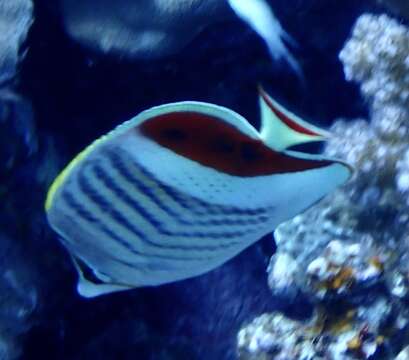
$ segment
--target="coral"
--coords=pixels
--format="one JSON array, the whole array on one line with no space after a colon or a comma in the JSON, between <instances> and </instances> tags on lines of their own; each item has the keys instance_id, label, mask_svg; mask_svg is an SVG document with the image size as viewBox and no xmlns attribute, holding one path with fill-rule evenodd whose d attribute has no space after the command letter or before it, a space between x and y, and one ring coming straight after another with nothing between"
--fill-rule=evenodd
<instances>
[{"instance_id":1,"label":"coral","mask_svg":"<svg viewBox=\"0 0 409 360\"><path fill-rule=\"evenodd\" d=\"M331 128L333 136L326 145L324 154L343 159L355 167L356 171L352 180L330 198L325 199L307 212L278 227L275 234L278 251L271 260L269 269L269 283L273 293L292 301L294 292L306 295L316 306L315 316L310 321L319 331L315 341L323 336L327 339L325 359L367 359L382 353L390 358L407 356L407 350L402 349L407 346L409 317L406 307L409 291L409 112L409 29L388 16L364 14L357 21L350 37L339 56L344 65L345 77L360 84L361 91L370 108L371 120L358 119L352 122L339 119ZM276 359L261 349L264 357L250 357L250 359ZM288 264L283 272L282 258ZM247 328L253 335L258 329ZM304 327L304 337L311 337Z\"/></svg>"},{"instance_id":2,"label":"coral","mask_svg":"<svg viewBox=\"0 0 409 360\"><path fill-rule=\"evenodd\" d=\"M333 136L329 141L325 150L326 155L342 158L355 167L356 171L352 180L332 197L323 201L316 207L278 228L275 234L279 250L290 254L300 263L307 264L320 255L332 240L339 239L344 245L334 245L338 247L337 256L354 244L360 244L364 247L363 254L370 252L375 256L383 258L387 271L399 263L396 254L401 259L407 249L408 227L409 223L407 193L409 146L407 138L402 135L409 132L409 114L406 109L408 100L401 94L409 90L409 78L405 80L403 76L408 66L405 53L409 47L409 31L404 27L385 15L375 16L365 14L359 18L350 39L340 53L347 79L361 82L361 90L371 107L371 122L360 120L349 122L339 120L332 127ZM385 109L395 109L397 113L392 111L385 113Z\"/></svg>"},{"instance_id":3,"label":"coral","mask_svg":"<svg viewBox=\"0 0 409 360\"><path fill-rule=\"evenodd\" d=\"M385 260L379 258L373 250L359 243L351 244L343 244L341 241L333 240L326 247L323 254L312 261L307 267L306 272L308 290L312 295L322 299L330 297L334 297L338 298L346 296L348 301L351 302L354 295L361 295L362 290L375 285L380 279L383 272L383 264Z\"/></svg>"},{"instance_id":4,"label":"coral","mask_svg":"<svg viewBox=\"0 0 409 360\"><path fill-rule=\"evenodd\" d=\"M392 143L405 139L409 131L409 112L408 108L409 102L409 58L408 54L409 44L409 30L397 21L385 15L376 16L364 13L358 20L353 30L351 38L340 53L339 57L344 64L345 75L347 80L353 80L360 83L361 91L364 97L370 101L372 113L371 124L373 128L381 138L388 137Z\"/></svg>"},{"instance_id":5,"label":"coral","mask_svg":"<svg viewBox=\"0 0 409 360\"><path fill-rule=\"evenodd\" d=\"M345 244L338 240L333 240L329 242L322 252L310 261L303 263L293 258L289 253L283 252L283 248L272 256L268 269L268 283L274 295L292 304L301 294L317 303L322 301L345 299L349 302L359 303L365 291L378 285L382 280L384 264L388 258L383 254L379 254L372 241L368 240L364 243L355 243Z\"/></svg>"},{"instance_id":6,"label":"coral","mask_svg":"<svg viewBox=\"0 0 409 360\"><path fill-rule=\"evenodd\" d=\"M250 324L239 331L237 338L237 345L240 360L250 360L285 359L292 359L297 360L314 358L316 351L312 343L312 334L308 337L305 326L287 318L280 314L276 313L265 314L257 318Z\"/></svg>"},{"instance_id":7,"label":"coral","mask_svg":"<svg viewBox=\"0 0 409 360\"><path fill-rule=\"evenodd\" d=\"M357 81L361 84L361 90L371 107L371 124L357 123L354 128L341 121L333 127L337 136L328 144L327 153L347 158L358 169L354 180L345 191L353 201L361 204L357 226L373 237L386 252L391 252L395 258L394 266L401 268L405 266L408 248L409 209L408 198L409 193L408 176L409 145L407 135L409 131L409 29L385 15L378 16L363 15L357 22L351 38L340 55L344 65L347 78ZM373 200L368 202L368 191L373 191Z\"/></svg>"},{"instance_id":8,"label":"coral","mask_svg":"<svg viewBox=\"0 0 409 360\"><path fill-rule=\"evenodd\" d=\"M303 360L307 359L324 360L389 359L396 353L394 338L398 337L403 333L407 333L408 318L394 318L394 306L389 303L387 299L381 297L370 305L360 306L353 310L350 309L335 315L327 310L318 309L313 317L307 322L296 321L276 312L262 315L240 329L237 336L237 347L240 360L267 360L286 359Z\"/></svg>"},{"instance_id":9,"label":"coral","mask_svg":"<svg viewBox=\"0 0 409 360\"><path fill-rule=\"evenodd\" d=\"M268 274L268 283L275 296L284 298L287 301L292 302L296 300L300 293L301 284L300 281L300 270L298 262L289 254L285 253L276 253L271 259L267 270Z\"/></svg>"},{"instance_id":10,"label":"coral","mask_svg":"<svg viewBox=\"0 0 409 360\"><path fill-rule=\"evenodd\" d=\"M354 327L349 328L341 333L326 329L322 329L319 323L320 319L317 315L308 323L297 322L278 313L262 314L239 331L237 338L238 355L240 360L286 360L290 359L297 360L342 360L369 359L385 347L383 336L378 336L367 326L357 322Z\"/></svg>"}]
</instances>

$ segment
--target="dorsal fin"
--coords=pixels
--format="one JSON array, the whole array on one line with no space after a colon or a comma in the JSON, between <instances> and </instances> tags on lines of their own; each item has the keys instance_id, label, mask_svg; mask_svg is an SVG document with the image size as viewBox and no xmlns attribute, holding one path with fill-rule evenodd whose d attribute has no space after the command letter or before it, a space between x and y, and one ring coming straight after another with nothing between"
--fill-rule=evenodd
<instances>
[{"instance_id":1,"label":"dorsal fin","mask_svg":"<svg viewBox=\"0 0 409 360\"><path fill-rule=\"evenodd\" d=\"M322 141L329 137L330 133L303 120L287 110L273 99L259 86L258 90L259 94L261 118L261 124L260 135L266 145L275 150L280 151L286 149L291 146L316 141Z\"/></svg>"},{"instance_id":2,"label":"dorsal fin","mask_svg":"<svg viewBox=\"0 0 409 360\"><path fill-rule=\"evenodd\" d=\"M143 123L161 115L180 112L193 112L214 117L231 125L247 136L254 139L260 139L258 131L243 117L237 113L225 107L209 103L193 101L184 101L182 102L171 103L153 107L140 113L131 119L119 125L108 133L102 136L93 142L75 157L56 178L50 187L46 197L45 208L47 212L51 208L55 194L62 185L68 176L86 157L100 146L122 135L131 129L139 126Z\"/></svg>"}]
</instances>

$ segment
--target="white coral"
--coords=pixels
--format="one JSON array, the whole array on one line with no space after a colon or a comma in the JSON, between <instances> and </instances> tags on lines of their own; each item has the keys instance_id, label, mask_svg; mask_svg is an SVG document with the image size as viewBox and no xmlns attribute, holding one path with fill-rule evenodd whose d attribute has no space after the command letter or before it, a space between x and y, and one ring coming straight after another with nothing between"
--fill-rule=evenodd
<instances>
[{"instance_id":1,"label":"white coral","mask_svg":"<svg viewBox=\"0 0 409 360\"><path fill-rule=\"evenodd\" d=\"M409 29L386 15L375 16L377 15L364 14L358 20L354 28L351 38L340 53L339 58L343 62L345 75L348 80L353 80L360 83L362 93L371 103L374 115L372 120L374 127L381 135L393 136L397 139L401 139L408 134L409 122Z\"/></svg>"},{"instance_id":2,"label":"white coral","mask_svg":"<svg viewBox=\"0 0 409 360\"><path fill-rule=\"evenodd\" d=\"M366 323L374 334L382 333L382 323L393 314L393 331L408 327L408 313L401 299L407 299L409 292L409 201L409 29L388 16L364 14L357 21L351 35L340 55L346 78L358 82L370 109L370 121L360 119L353 121L338 120L331 129L334 135L328 142L325 151L327 155L343 159L355 167L355 176L346 186L307 212L280 226L275 233L278 251L290 254L299 263L300 273L310 278L304 289L318 301L323 298L322 286L310 287L313 283L324 279L339 268L346 268L334 282L325 283L331 286L331 297L326 297L330 301L344 293L343 301L362 304L357 309L354 327L360 322ZM345 341L331 346L335 354L345 358ZM387 289L380 293L372 280L387 282ZM396 353L409 343L404 341L390 353ZM367 350L370 354L375 348L375 343L369 341ZM380 338L388 345L388 336ZM362 303L363 296L372 301ZM349 275L353 276L352 283L348 283ZM347 249L351 249L350 255L345 253ZM380 314L380 320L373 315ZM335 238L340 241L331 243ZM347 286L342 286L345 279Z\"/></svg>"}]
</instances>

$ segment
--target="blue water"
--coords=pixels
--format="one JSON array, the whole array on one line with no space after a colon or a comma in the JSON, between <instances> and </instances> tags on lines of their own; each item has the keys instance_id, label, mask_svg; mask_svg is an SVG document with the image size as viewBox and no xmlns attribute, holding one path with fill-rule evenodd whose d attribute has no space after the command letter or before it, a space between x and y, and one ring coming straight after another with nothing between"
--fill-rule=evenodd
<instances>
[{"instance_id":1,"label":"blue water","mask_svg":"<svg viewBox=\"0 0 409 360\"><path fill-rule=\"evenodd\" d=\"M80 298L75 291L76 275L67 255L46 223L42 209L47 180L37 180L41 176L51 180L67 161L93 140L139 112L154 105L183 100L201 100L226 106L237 111L258 127L257 86L260 82L272 95L294 111L318 124L329 126L335 118L344 117L351 118L365 115L367 110L355 85L345 81L338 55L356 18L365 11L379 12L373 0L325 0L269 1L285 29L298 43L292 50L306 77L303 83L285 62L274 62L261 39L247 26L235 17L209 25L184 47L173 54L156 59L130 60L101 54L76 43L64 31L58 1L35 0L35 20L25 45L28 51L20 66L13 90L31 101L39 147L37 155L19 159L12 171L6 173L9 192L6 198L10 205L1 221L3 231L17 243L19 256L28 260L27 281L38 290L37 307L29 319L30 328L21 339L21 359L147 359L231 360L236 358L236 334L241 325L263 312L281 308L301 319L312 312L308 303L282 304L273 299L267 286L265 269L275 249L273 237L268 236L222 267L198 278L155 288L140 289L89 300ZM58 157L51 159L49 141Z\"/></svg>"}]
</instances>

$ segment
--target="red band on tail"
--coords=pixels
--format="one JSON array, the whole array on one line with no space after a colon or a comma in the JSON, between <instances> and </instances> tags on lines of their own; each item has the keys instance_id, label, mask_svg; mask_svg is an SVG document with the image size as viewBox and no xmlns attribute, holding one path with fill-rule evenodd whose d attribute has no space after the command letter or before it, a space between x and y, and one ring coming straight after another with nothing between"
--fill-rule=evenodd
<instances>
[{"instance_id":1,"label":"red band on tail","mask_svg":"<svg viewBox=\"0 0 409 360\"><path fill-rule=\"evenodd\" d=\"M293 120L287 116L276 107L274 105L269 97L264 90L260 87L259 86L259 91L260 95L268 106L276 115L280 120L290 128L295 131L302 134L314 136L321 136L321 134L311 131L311 130L304 127Z\"/></svg>"}]
</instances>

